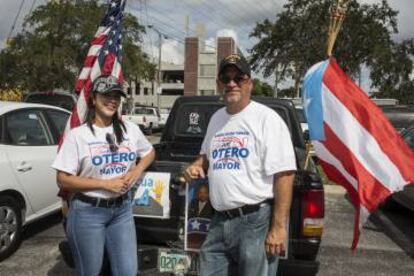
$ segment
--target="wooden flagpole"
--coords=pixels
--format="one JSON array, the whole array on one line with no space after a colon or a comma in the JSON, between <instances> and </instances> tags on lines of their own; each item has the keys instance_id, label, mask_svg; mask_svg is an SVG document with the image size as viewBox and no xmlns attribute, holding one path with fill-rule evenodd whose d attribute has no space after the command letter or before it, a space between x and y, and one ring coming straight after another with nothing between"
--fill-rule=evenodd
<instances>
[{"instance_id":1,"label":"wooden flagpole","mask_svg":"<svg viewBox=\"0 0 414 276\"><path fill-rule=\"evenodd\" d=\"M332 7L331 12L330 22L328 32L327 51L327 55L329 58L332 54L332 51L338 34L341 28L343 22L345 18L348 5L350 1L351 0L337 0L337 4Z\"/></svg>"}]
</instances>

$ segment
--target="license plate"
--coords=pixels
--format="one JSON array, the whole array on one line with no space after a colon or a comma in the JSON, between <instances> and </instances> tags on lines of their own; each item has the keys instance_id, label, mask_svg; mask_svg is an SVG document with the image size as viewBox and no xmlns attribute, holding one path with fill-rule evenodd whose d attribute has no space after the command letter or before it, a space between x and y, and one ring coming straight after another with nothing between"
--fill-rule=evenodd
<instances>
[{"instance_id":1,"label":"license plate","mask_svg":"<svg viewBox=\"0 0 414 276\"><path fill-rule=\"evenodd\" d=\"M194 264L192 261L192 257L188 254L186 252L160 249L158 256L158 267L160 272L175 273L188 273L192 271Z\"/></svg>"}]
</instances>

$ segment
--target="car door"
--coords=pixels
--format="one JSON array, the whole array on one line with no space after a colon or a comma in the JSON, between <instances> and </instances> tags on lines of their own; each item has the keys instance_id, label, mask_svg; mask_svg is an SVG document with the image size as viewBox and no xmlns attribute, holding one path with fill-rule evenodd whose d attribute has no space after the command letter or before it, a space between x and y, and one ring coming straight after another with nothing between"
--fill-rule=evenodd
<instances>
[{"instance_id":1,"label":"car door","mask_svg":"<svg viewBox=\"0 0 414 276\"><path fill-rule=\"evenodd\" d=\"M58 188L56 184L56 173L51 167L51 163L56 155L57 147L52 136L44 115L40 108L22 109L10 112L4 115L6 143L6 153L16 178L24 188L25 192L33 211L39 215L50 212L60 206L60 201L57 196Z\"/></svg>"}]
</instances>

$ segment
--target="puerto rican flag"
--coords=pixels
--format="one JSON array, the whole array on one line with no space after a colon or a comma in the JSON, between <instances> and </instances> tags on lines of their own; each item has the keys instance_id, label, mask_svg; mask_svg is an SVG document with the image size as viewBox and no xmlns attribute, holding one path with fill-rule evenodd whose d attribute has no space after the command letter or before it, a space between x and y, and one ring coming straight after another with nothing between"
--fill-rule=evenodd
<instances>
[{"instance_id":1,"label":"puerto rican flag","mask_svg":"<svg viewBox=\"0 0 414 276\"><path fill-rule=\"evenodd\" d=\"M317 156L324 171L330 180L343 186L348 192L356 210L354 233L352 247L353 251L358 244L360 230L370 214L375 211L379 204L394 192L402 190L406 184L414 182L414 153L403 140L376 104L370 100L366 93L353 82L341 69L334 58L313 65L305 75L303 94L305 111L307 116L310 136Z\"/></svg>"}]
</instances>

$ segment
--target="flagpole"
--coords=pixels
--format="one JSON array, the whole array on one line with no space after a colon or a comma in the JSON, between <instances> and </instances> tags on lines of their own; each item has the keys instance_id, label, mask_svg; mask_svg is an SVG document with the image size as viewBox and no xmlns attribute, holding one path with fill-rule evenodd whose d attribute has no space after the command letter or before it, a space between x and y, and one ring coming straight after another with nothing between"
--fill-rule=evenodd
<instances>
[{"instance_id":1,"label":"flagpole","mask_svg":"<svg viewBox=\"0 0 414 276\"><path fill-rule=\"evenodd\" d=\"M347 10L350 0L337 0L337 4L332 7L331 12L330 22L328 30L327 51L327 56L331 58L334 45L339 32L346 15Z\"/></svg>"}]
</instances>

